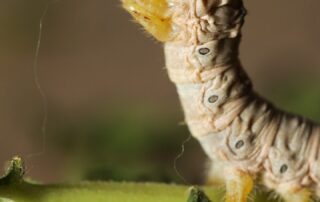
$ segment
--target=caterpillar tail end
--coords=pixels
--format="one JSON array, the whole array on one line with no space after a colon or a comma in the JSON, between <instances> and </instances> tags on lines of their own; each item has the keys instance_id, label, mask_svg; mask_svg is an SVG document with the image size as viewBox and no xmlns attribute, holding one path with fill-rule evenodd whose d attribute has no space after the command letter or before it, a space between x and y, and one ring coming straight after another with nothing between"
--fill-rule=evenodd
<instances>
[{"instance_id":1,"label":"caterpillar tail end","mask_svg":"<svg viewBox=\"0 0 320 202\"><path fill-rule=\"evenodd\" d=\"M253 178L248 174L240 171L234 171L230 173L229 173L227 178L226 181L226 202L246 202L251 191L252 191L254 184Z\"/></svg>"},{"instance_id":2,"label":"caterpillar tail end","mask_svg":"<svg viewBox=\"0 0 320 202\"><path fill-rule=\"evenodd\" d=\"M122 0L123 6L133 17L136 21L144 27L147 32L148 32L159 41L166 42L170 40L172 36L172 26L171 19L169 13L169 5L167 0Z\"/></svg>"}]
</instances>

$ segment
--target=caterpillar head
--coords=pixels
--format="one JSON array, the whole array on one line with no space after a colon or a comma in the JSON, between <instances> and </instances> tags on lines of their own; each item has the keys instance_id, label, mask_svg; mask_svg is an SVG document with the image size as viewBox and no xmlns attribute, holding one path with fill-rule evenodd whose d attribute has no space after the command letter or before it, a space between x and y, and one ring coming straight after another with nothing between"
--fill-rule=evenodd
<instances>
[{"instance_id":1,"label":"caterpillar head","mask_svg":"<svg viewBox=\"0 0 320 202\"><path fill-rule=\"evenodd\" d=\"M153 36L158 40L162 42L181 41L195 43L204 43L218 38L233 38L237 36L243 23L243 19L245 11L242 4L242 0L122 0L124 8L134 17L136 21L140 24Z\"/></svg>"}]
</instances>

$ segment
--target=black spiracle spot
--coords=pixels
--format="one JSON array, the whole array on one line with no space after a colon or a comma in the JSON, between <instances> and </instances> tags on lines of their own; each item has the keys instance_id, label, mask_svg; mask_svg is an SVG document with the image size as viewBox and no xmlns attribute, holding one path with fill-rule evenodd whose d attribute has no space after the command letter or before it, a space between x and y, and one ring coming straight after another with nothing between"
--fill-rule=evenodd
<instances>
[{"instance_id":1,"label":"black spiracle spot","mask_svg":"<svg viewBox=\"0 0 320 202\"><path fill-rule=\"evenodd\" d=\"M203 55L207 55L210 51L210 49L208 48L200 48L199 50L199 54Z\"/></svg>"},{"instance_id":2,"label":"black spiracle spot","mask_svg":"<svg viewBox=\"0 0 320 202\"><path fill-rule=\"evenodd\" d=\"M239 140L235 145L236 150L237 149L241 149L245 144L243 140Z\"/></svg>"},{"instance_id":3,"label":"black spiracle spot","mask_svg":"<svg viewBox=\"0 0 320 202\"><path fill-rule=\"evenodd\" d=\"M213 95L209 97L208 100L209 103L214 103L218 101L219 97L217 95Z\"/></svg>"},{"instance_id":4,"label":"black spiracle spot","mask_svg":"<svg viewBox=\"0 0 320 202\"><path fill-rule=\"evenodd\" d=\"M288 169L288 165L284 164L280 167L280 172L281 174L285 173Z\"/></svg>"}]
</instances>

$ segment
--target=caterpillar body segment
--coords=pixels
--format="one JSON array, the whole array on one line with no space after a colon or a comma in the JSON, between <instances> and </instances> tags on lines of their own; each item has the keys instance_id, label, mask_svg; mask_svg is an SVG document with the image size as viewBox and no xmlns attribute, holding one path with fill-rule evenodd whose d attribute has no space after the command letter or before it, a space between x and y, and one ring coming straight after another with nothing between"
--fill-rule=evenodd
<instances>
[{"instance_id":1,"label":"caterpillar body segment","mask_svg":"<svg viewBox=\"0 0 320 202\"><path fill-rule=\"evenodd\" d=\"M197 139L212 162L212 170L209 177L210 183L214 184L223 181L226 186L226 202L245 202L254 183L260 183L278 193L287 201L297 201L308 202L312 195L320 196L320 151L319 147L320 137L320 126L304 118L281 111L256 93L253 89L251 82L243 69L238 56L239 44L241 40L241 30L246 12L243 6L242 0L122 0L126 9L156 38L164 42L166 66L170 78L176 85L188 126L193 136Z\"/></svg>"}]
</instances>

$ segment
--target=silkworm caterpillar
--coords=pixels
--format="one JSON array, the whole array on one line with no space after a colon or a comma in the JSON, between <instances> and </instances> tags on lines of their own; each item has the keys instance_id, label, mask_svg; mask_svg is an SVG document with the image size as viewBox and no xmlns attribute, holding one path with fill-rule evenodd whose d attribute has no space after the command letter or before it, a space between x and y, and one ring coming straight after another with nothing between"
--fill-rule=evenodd
<instances>
[{"instance_id":1,"label":"silkworm caterpillar","mask_svg":"<svg viewBox=\"0 0 320 202\"><path fill-rule=\"evenodd\" d=\"M209 177L212 181L221 180L226 184L226 202L245 202L255 183L261 184L279 193L284 200L292 202L308 202L312 196L320 196L320 168L319 149L320 125L297 115L293 115L278 109L255 92L250 80L242 68L238 55L238 51L241 38L241 30L246 12L242 0L122 0L124 6L142 26L157 39L164 43L166 66L171 81L175 83L184 111L186 122L192 134L201 144L206 153L212 162L212 171Z\"/></svg>"}]
</instances>

